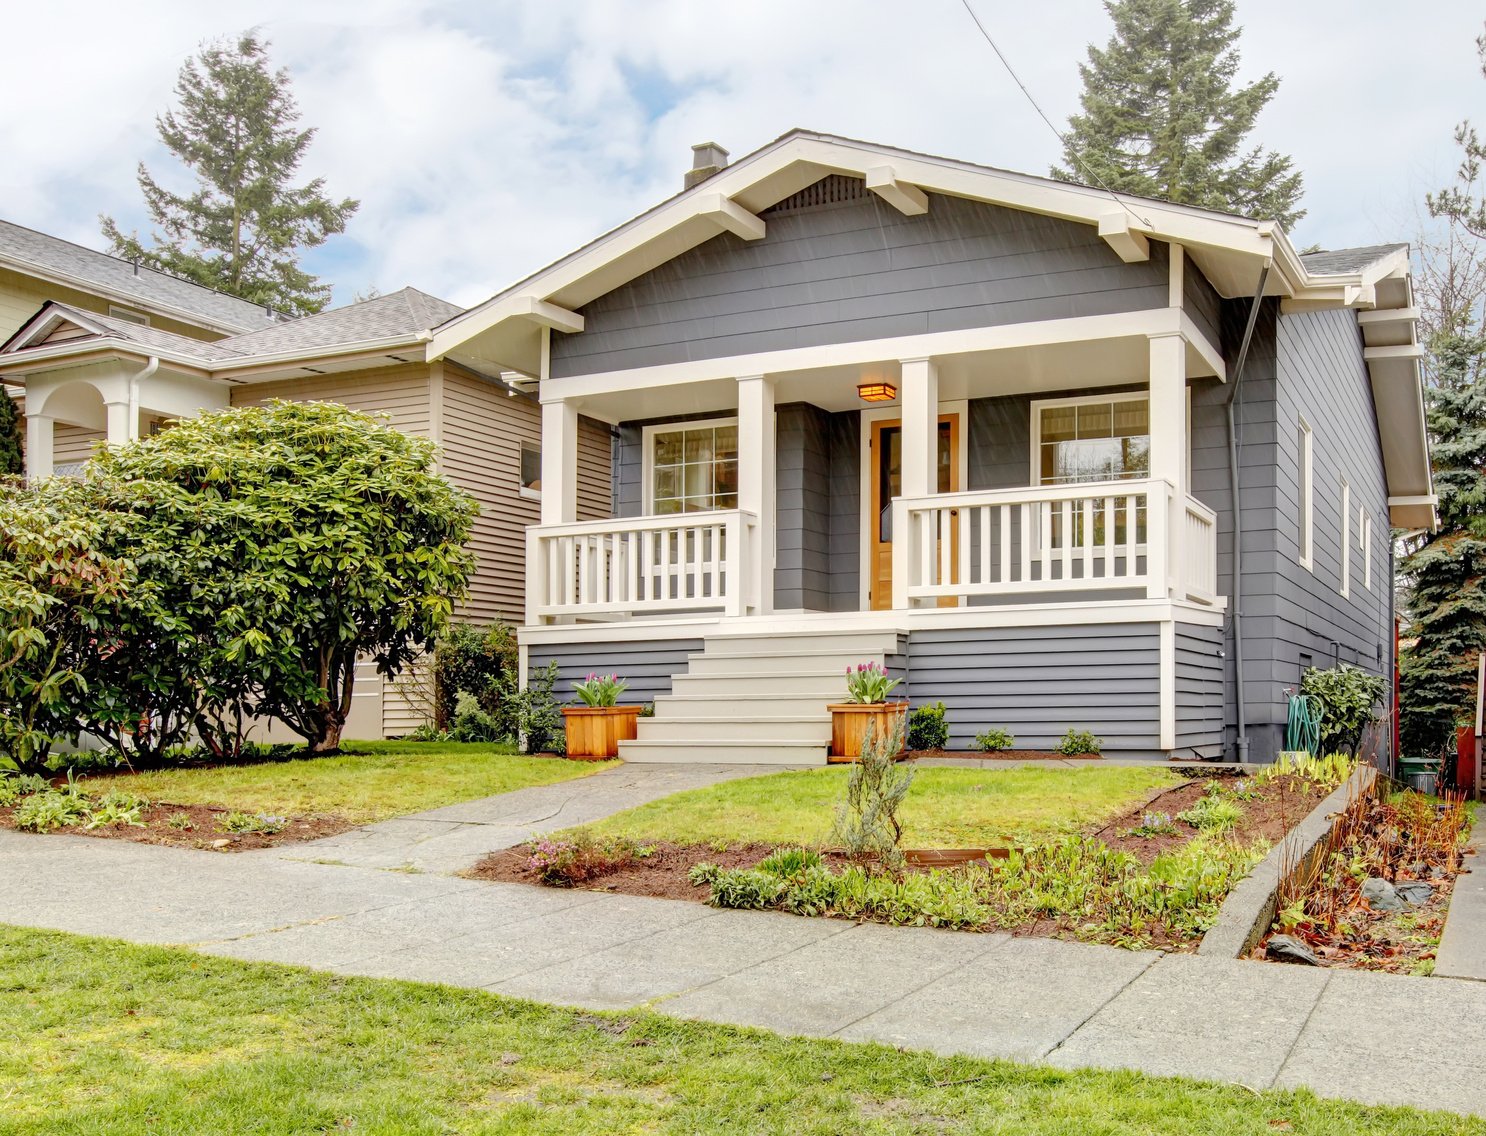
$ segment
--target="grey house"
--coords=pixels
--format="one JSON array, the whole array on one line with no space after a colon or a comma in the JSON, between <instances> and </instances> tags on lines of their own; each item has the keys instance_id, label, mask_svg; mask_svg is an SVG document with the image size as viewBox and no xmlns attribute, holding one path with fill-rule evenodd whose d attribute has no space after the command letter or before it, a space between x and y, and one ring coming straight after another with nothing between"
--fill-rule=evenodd
<instances>
[{"instance_id":1,"label":"grey house","mask_svg":"<svg viewBox=\"0 0 1486 1136\"><path fill-rule=\"evenodd\" d=\"M1111 752L1268 758L1281 746L1287 694L1304 667L1344 661L1388 674L1392 645L1390 528L1428 528L1434 521L1407 250L1399 244L1300 256L1279 226L797 130L730 166L720 147L701 146L685 191L434 331L428 356L529 375L542 400L541 523L528 530L525 659L534 668L556 659L567 681L592 670L618 671L656 712L622 753L629 760L824 760L830 702L841 700L845 665L874 658L898 674L911 703L945 702L955 748L993 725L1012 730L1020 747L1049 747L1070 727L1095 731ZM579 424L607 423L614 441L612 518L579 520Z\"/></svg>"}]
</instances>

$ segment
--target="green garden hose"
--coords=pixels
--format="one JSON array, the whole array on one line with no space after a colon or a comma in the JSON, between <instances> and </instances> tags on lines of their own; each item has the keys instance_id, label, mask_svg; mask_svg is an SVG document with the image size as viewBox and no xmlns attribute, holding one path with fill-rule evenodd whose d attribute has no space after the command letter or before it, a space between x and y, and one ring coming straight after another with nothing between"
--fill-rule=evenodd
<instances>
[{"instance_id":1,"label":"green garden hose","mask_svg":"<svg viewBox=\"0 0 1486 1136\"><path fill-rule=\"evenodd\" d=\"M1286 742L1286 750L1291 751L1302 751L1315 755L1320 741L1320 728L1324 713L1323 704L1316 697L1300 694L1294 694L1289 697Z\"/></svg>"}]
</instances>

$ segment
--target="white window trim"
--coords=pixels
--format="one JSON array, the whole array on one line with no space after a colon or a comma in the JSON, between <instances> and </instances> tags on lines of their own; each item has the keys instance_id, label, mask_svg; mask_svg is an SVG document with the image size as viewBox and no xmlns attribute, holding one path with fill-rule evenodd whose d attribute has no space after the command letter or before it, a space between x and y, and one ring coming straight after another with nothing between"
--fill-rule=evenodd
<instances>
[{"instance_id":1,"label":"white window trim","mask_svg":"<svg viewBox=\"0 0 1486 1136\"><path fill-rule=\"evenodd\" d=\"M1358 540L1363 559L1364 587L1370 592L1373 586L1372 575L1372 536L1373 526L1372 517L1363 506L1359 511L1359 525Z\"/></svg>"},{"instance_id":2,"label":"white window trim","mask_svg":"<svg viewBox=\"0 0 1486 1136\"><path fill-rule=\"evenodd\" d=\"M1351 497L1350 482L1343 476L1340 480L1341 498L1341 519L1340 594L1345 598L1350 598L1351 552Z\"/></svg>"},{"instance_id":3,"label":"white window trim","mask_svg":"<svg viewBox=\"0 0 1486 1136\"><path fill-rule=\"evenodd\" d=\"M1304 416L1299 416L1298 425L1301 435L1300 451L1297 455L1301 514L1298 518L1298 564L1308 571L1314 572L1314 436L1312 428Z\"/></svg>"},{"instance_id":4,"label":"white window trim","mask_svg":"<svg viewBox=\"0 0 1486 1136\"><path fill-rule=\"evenodd\" d=\"M656 515L654 511L654 453L653 438L656 433L670 432L724 426L738 426L738 417L734 415L707 419L681 420L671 422L647 424L642 429L643 466L642 515L648 517ZM740 452L739 461L743 458Z\"/></svg>"},{"instance_id":5,"label":"white window trim","mask_svg":"<svg viewBox=\"0 0 1486 1136\"><path fill-rule=\"evenodd\" d=\"M526 450L531 449L537 453L540 462L541 447L528 442L523 442L518 444L518 466L517 470L518 482L518 495L523 498L540 502L542 498L542 490L529 488L521 482L522 472L522 467Z\"/></svg>"},{"instance_id":6,"label":"white window trim","mask_svg":"<svg viewBox=\"0 0 1486 1136\"><path fill-rule=\"evenodd\" d=\"M123 320L143 326L151 326L151 319L148 314L125 306L109 304L108 311L109 317Z\"/></svg>"},{"instance_id":7,"label":"white window trim","mask_svg":"<svg viewBox=\"0 0 1486 1136\"><path fill-rule=\"evenodd\" d=\"M1116 391L1106 395L1090 394L1057 398L1032 400L1031 405L1029 472L1029 488L1042 487L1040 454L1041 440L1041 411L1045 408L1098 404L1116 401L1143 401L1149 403L1149 390L1135 390L1126 392ZM1186 389L1186 407L1185 442L1183 458L1184 481L1190 494L1191 478L1191 387Z\"/></svg>"}]
</instances>

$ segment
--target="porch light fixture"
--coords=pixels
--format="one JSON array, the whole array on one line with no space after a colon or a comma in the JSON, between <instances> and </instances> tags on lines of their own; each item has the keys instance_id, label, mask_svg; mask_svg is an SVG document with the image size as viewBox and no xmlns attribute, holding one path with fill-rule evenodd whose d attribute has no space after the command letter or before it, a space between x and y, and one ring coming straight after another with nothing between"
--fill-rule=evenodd
<instances>
[{"instance_id":1,"label":"porch light fixture","mask_svg":"<svg viewBox=\"0 0 1486 1136\"><path fill-rule=\"evenodd\" d=\"M896 387L886 382L872 382L858 385L857 392L860 399L866 402L889 402L896 399L898 392Z\"/></svg>"}]
</instances>

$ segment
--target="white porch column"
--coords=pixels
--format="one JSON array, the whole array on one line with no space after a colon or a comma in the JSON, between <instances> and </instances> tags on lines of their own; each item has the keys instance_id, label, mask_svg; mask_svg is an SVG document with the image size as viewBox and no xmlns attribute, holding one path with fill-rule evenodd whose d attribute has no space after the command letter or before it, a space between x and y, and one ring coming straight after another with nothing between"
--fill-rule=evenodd
<instances>
[{"instance_id":1,"label":"white porch column","mask_svg":"<svg viewBox=\"0 0 1486 1136\"><path fill-rule=\"evenodd\" d=\"M776 428L774 381L770 376L749 376L738 378L738 508L757 517L751 540L747 541L747 562L744 578L755 582L755 614L766 614L773 611L775 546Z\"/></svg>"},{"instance_id":2,"label":"white porch column","mask_svg":"<svg viewBox=\"0 0 1486 1136\"><path fill-rule=\"evenodd\" d=\"M107 417L106 440L109 446L123 445L135 439L137 432L137 410L135 414L135 421L131 423L131 405L128 400L106 402Z\"/></svg>"},{"instance_id":3,"label":"white porch column","mask_svg":"<svg viewBox=\"0 0 1486 1136\"><path fill-rule=\"evenodd\" d=\"M54 419L43 415L27 414L26 419L26 474L29 479L39 479L50 477L54 471Z\"/></svg>"},{"instance_id":4,"label":"white porch column","mask_svg":"<svg viewBox=\"0 0 1486 1136\"><path fill-rule=\"evenodd\" d=\"M577 521L577 441L578 409L574 403L563 401L542 403L542 461L541 520L544 525L568 523Z\"/></svg>"},{"instance_id":5,"label":"white porch column","mask_svg":"<svg viewBox=\"0 0 1486 1136\"><path fill-rule=\"evenodd\" d=\"M902 359L900 397L902 410L901 459L901 494L906 497L926 496L937 492L938 430L938 390L936 366L930 358Z\"/></svg>"},{"instance_id":6,"label":"white porch column","mask_svg":"<svg viewBox=\"0 0 1486 1136\"><path fill-rule=\"evenodd\" d=\"M1179 522L1184 516L1186 493L1186 457L1188 442L1186 435L1186 343L1178 333L1151 337L1149 341L1149 359L1150 477L1168 482L1172 487L1171 506L1159 525L1149 519L1152 536L1163 530L1167 538L1167 586L1159 591L1161 598L1170 595L1173 582L1182 580L1185 526Z\"/></svg>"}]
</instances>

